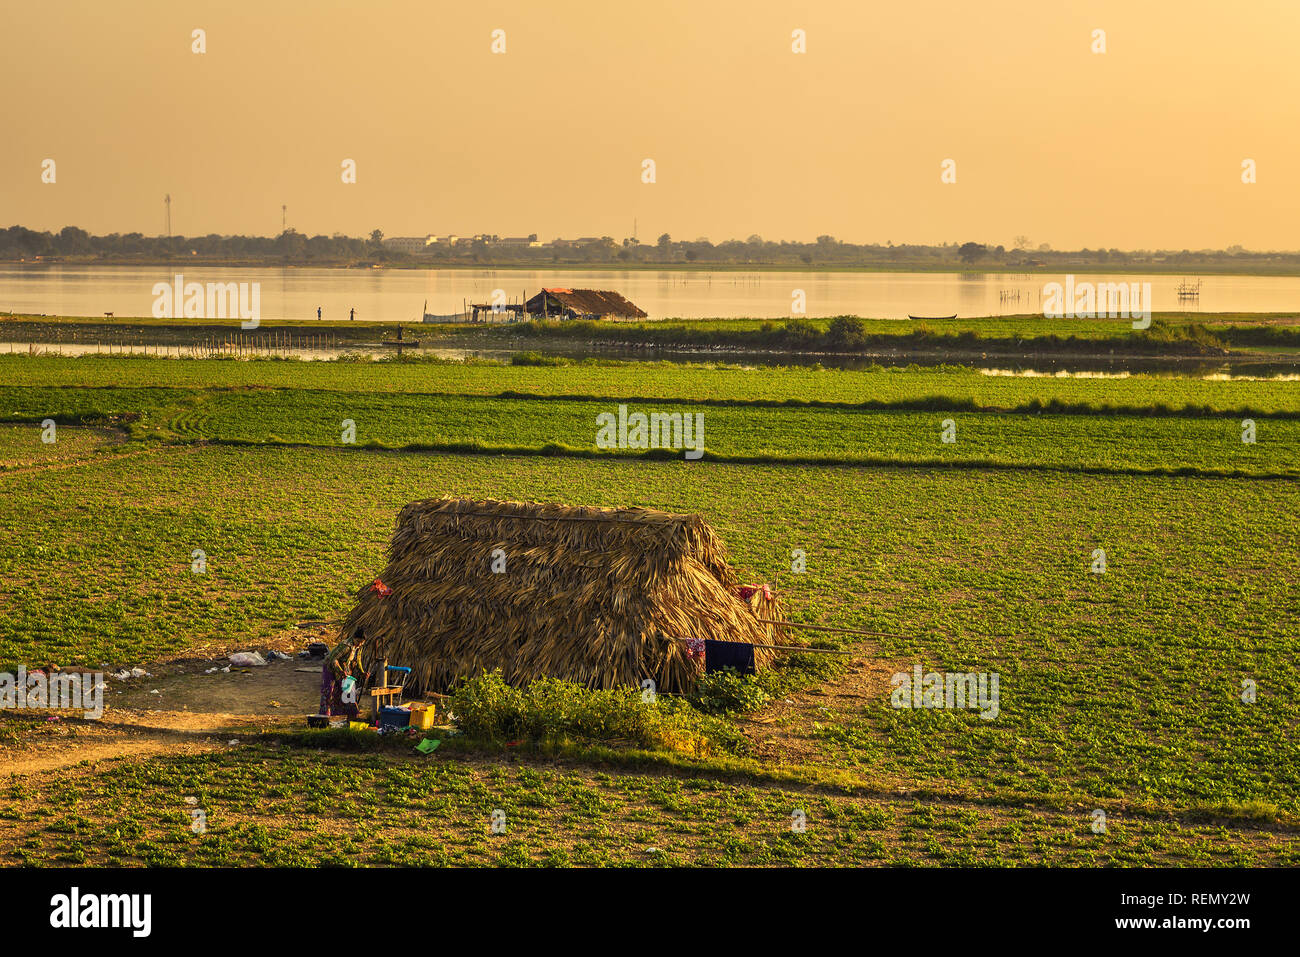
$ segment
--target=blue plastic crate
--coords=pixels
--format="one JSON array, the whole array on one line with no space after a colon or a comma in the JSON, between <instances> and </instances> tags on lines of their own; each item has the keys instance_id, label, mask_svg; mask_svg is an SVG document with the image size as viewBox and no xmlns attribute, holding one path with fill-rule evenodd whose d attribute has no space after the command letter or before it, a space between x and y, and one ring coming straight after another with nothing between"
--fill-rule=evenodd
<instances>
[{"instance_id":1,"label":"blue plastic crate","mask_svg":"<svg viewBox=\"0 0 1300 957\"><path fill-rule=\"evenodd\" d=\"M410 711L406 708L394 706L384 706L380 708L379 723L381 728L401 728L409 726L410 718Z\"/></svg>"}]
</instances>

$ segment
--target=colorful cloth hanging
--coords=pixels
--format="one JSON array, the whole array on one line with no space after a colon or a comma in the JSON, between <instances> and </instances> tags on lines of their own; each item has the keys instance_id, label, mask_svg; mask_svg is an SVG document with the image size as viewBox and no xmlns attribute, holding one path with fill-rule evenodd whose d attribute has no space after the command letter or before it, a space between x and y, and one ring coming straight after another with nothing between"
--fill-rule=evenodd
<instances>
[{"instance_id":1,"label":"colorful cloth hanging","mask_svg":"<svg viewBox=\"0 0 1300 957\"><path fill-rule=\"evenodd\" d=\"M736 594L744 601L749 602L753 595L761 591L765 600L771 601L773 597L770 587L766 582L759 585L741 585L736 587Z\"/></svg>"}]
</instances>

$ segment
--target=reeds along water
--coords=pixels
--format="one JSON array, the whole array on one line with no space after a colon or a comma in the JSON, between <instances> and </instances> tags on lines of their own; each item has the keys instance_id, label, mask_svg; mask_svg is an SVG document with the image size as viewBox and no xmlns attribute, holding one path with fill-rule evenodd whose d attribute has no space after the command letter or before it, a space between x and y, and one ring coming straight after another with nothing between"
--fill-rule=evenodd
<instances>
[{"instance_id":1,"label":"reeds along water","mask_svg":"<svg viewBox=\"0 0 1300 957\"><path fill-rule=\"evenodd\" d=\"M737 578L720 539L700 516L667 513L643 508L616 509L444 498L408 504L400 513L381 580L392 592L383 597L371 584L362 588L343 626L345 635L364 628L367 662L380 658L412 668L411 685L417 690L446 691L456 680L499 668L506 680L519 685L546 675L594 688L635 687L650 677L660 691L687 690L703 666L684 639L712 639L772 644L774 627L757 621L755 607L736 597ZM779 602L759 591L750 601L761 603L763 617L779 617ZM758 647L755 664L766 668L776 653Z\"/></svg>"},{"instance_id":2,"label":"reeds along water","mask_svg":"<svg viewBox=\"0 0 1300 957\"><path fill-rule=\"evenodd\" d=\"M166 358L215 358L224 357L247 358L322 358L334 356L350 349L333 335L309 333L299 335L271 330L265 333L234 333L222 336L203 336L196 339L180 341L151 341L141 336L121 335L106 339L79 336L75 333L63 335L54 334L44 335L30 341L0 343L0 351L7 353L82 355L131 355Z\"/></svg>"},{"instance_id":3,"label":"reeds along water","mask_svg":"<svg viewBox=\"0 0 1300 957\"><path fill-rule=\"evenodd\" d=\"M222 337L209 337L199 347L206 356L261 357L305 357L336 352L342 349L334 335L305 333L300 335L274 330L263 334L237 333Z\"/></svg>"}]
</instances>

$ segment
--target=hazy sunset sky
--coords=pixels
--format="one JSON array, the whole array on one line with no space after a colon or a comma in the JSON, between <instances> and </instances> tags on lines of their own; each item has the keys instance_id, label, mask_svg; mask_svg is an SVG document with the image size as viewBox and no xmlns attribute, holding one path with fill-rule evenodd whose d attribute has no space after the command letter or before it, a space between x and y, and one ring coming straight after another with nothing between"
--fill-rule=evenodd
<instances>
[{"instance_id":1,"label":"hazy sunset sky","mask_svg":"<svg viewBox=\"0 0 1300 957\"><path fill-rule=\"evenodd\" d=\"M0 73L4 88L0 180L0 225L160 234L169 192L175 233L279 233L282 202L300 233L461 234L628 237L637 219L639 237L812 239L825 232L850 241L1010 243L1019 234L1060 247L1300 249L1300 1L1228 0L800 2L683 0L474 2L81 2L0 0ZM957 162L957 184L940 183L940 163ZM1108 53L1092 54L1092 30L1105 29ZM341 182L341 162L357 161L357 184ZM1241 183L1245 158L1258 163L1258 183ZM193 29L206 30L207 53L191 53ZM790 52L795 28L807 33L807 54ZM640 182L645 157L657 163L657 183ZM56 161L57 183L41 183L41 163ZM491 53L493 29L505 30L506 54Z\"/></svg>"}]
</instances>

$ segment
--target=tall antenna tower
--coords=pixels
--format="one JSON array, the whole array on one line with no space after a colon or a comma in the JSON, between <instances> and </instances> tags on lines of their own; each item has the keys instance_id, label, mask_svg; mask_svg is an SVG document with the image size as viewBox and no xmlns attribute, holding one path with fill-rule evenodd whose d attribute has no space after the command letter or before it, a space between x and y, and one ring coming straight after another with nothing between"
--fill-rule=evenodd
<instances>
[{"instance_id":1,"label":"tall antenna tower","mask_svg":"<svg viewBox=\"0 0 1300 957\"><path fill-rule=\"evenodd\" d=\"M287 231L287 204L282 204L282 233Z\"/></svg>"},{"instance_id":2,"label":"tall antenna tower","mask_svg":"<svg viewBox=\"0 0 1300 957\"><path fill-rule=\"evenodd\" d=\"M165 216L165 232L167 237L172 236L171 221L171 198L169 193L165 195L165 207L166 211Z\"/></svg>"}]
</instances>

